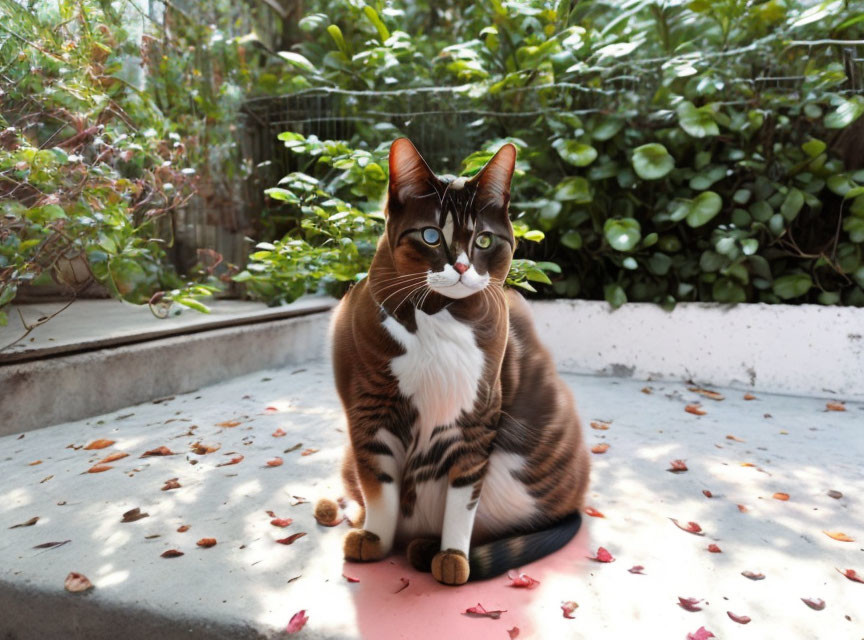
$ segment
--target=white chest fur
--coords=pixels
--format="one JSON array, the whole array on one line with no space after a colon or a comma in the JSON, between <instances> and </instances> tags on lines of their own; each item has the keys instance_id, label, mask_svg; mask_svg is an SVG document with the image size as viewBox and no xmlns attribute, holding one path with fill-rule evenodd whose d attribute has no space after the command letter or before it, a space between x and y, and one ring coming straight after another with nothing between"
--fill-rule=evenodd
<instances>
[{"instance_id":1,"label":"white chest fur","mask_svg":"<svg viewBox=\"0 0 864 640\"><path fill-rule=\"evenodd\" d=\"M418 443L426 443L433 427L453 424L464 411L470 411L474 405L484 365L484 355L477 345L472 328L456 319L445 309L431 316L418 309L415 314L417 329L413 334L390 316L384 322L384 327L405 350L404 354L391 360L391 371L398 381L401 393L412 400L418 412Z\"/></svg>"}]
</instances>

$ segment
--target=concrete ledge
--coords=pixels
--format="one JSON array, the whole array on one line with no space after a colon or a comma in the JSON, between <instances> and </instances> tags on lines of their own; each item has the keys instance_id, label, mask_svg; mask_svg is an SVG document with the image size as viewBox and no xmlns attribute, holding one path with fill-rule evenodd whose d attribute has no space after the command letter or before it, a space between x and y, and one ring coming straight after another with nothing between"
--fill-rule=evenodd
<instances>
[{"instance_id":1,"label":"concrete ledge","mask_svg":"<svg viewBox=\"0 0 864 640\"><path fill-rule=\"evenodd\" d=\"M207 385L262 369L290 365L321 357L325 349L328 314L318 313L312 315L206 331L95 351L0 366L0 435L20 432L109 412L122 407L194 390Z\"/></svg>"},{"instance_id":2,"label":"concrete ledge","mask_svg":"<svg viewBox=\"0 0 864 640\"><path fill-rule=\"evenodd\" d=\"M864 309L841 307L746 304L732 306L707 303L681 303L670 313L653 304L629 303L615 311L603 301L556 300L536 302L532 304L540 335L551 349L561 370L577 373L609 375L647 380L693 380L700 383L787 394L864 400Z\"/></svg>"}]
</instances>

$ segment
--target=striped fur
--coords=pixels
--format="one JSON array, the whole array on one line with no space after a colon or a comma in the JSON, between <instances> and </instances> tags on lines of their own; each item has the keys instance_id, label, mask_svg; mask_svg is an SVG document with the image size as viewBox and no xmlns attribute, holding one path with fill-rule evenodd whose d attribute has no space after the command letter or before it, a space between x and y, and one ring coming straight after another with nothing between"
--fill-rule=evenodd
<instances>
[{"instance_id":1,"label":"striped fur","mask_svg":"<svg viewBox=\"0 0 864 640\"><path fill-rule=\"evenodd\" d=\"M364 528L345 537L345 556L352 561L384 558L394 545L432 539L442 542L411 547L435 552L428 564L437 580L458 585L470 578L488 577L555 551L577 532L590 468L573 399L535 333L529 308L519 294L503 288L515 244L507 212L510 179L515 165L515 149L507 144L473 180L437 179L410 143L403 139L391 148L391 182L386 227L368 275L342 301L334 316L332 337L335 380L347 416L350 436L342 474L349 495L365 508ZM423 229L438 229L441 244L429 243ZM484 233L493 238L485 247L477 239Z\"/></svg>"}]
</instances>

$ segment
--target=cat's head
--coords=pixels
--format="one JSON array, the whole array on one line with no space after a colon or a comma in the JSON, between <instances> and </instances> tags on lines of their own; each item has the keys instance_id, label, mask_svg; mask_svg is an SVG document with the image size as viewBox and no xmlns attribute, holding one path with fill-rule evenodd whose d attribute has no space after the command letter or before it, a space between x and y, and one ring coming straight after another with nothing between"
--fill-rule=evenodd
<instances>
[{"instance_id":1,"label":"cat's head","mask_svg":"<svg viewBox=\"0 0 864 640\"><path fill-rule=\"evenodd\" d=\"M513 230L508 215L511 182L516 160L516 148L511 144L505 144L479 173L469 179L435 175L409 140L401 137L392 143L389 159L390 177L386 233L395 268L400 275L425 274L427 287L449 299L462 299L479 292L489 285L501 286L509 271L515 245Z\"/></svg>"}]
</instances>

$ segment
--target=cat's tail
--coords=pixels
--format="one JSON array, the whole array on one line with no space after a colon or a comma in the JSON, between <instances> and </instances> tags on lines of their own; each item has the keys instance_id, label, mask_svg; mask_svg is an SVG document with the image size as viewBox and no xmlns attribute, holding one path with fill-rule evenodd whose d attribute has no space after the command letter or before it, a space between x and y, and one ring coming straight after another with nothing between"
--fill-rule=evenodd
<instances>
[{"instance_id":1,"label":"cat's tail","mask_svg":"<svg viewBox=\"0 0 864 640\"><path fill-rule=\"evenodd\" d=\"M469 554L470 574L470 581L492 578L502 574L511 569L533 562L562 548L576 535L581 527L582 519L581 513L577 511L567 516L552 527L531 533L504 538L472 548Z\"/></svg>"}]
</instances>

